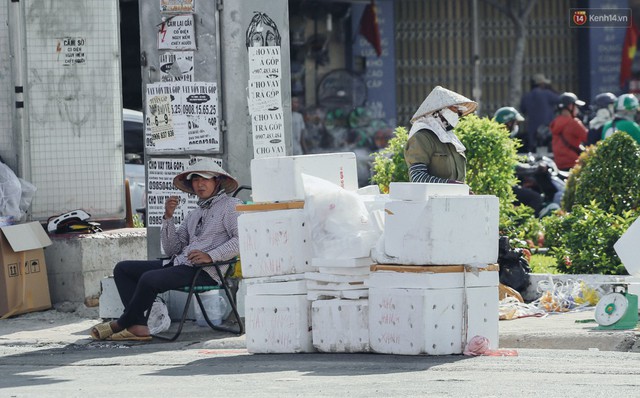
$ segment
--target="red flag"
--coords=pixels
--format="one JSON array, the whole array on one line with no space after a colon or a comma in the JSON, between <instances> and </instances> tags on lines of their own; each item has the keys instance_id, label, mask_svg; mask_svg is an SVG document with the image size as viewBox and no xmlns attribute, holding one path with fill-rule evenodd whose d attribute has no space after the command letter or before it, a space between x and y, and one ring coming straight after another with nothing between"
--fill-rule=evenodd
<instances>
[{"instance_id":1,"label":"red flag","mask_svg":"<svg viewBox=\"0 0 640 398\"><path fill-rule=\"evenodd\" d=\"M623 47L620 71L620 86L623 87L632 75L632 65L635 57L638 37L640 33L631 18L631 23L626 31Z\"/></svg>"},{"instance_id":2,"label":"red flag","mask_svg":"<svg viewBox=\"0 0 640 398\"><path fill-rule=\"evenodd\" d=\"M374 48L378 56L382 55L381 38L376 11L375 0L371 0L371 3L366 6L363 12L360 22L360 32Z\"/></svg>"}]
</instances>

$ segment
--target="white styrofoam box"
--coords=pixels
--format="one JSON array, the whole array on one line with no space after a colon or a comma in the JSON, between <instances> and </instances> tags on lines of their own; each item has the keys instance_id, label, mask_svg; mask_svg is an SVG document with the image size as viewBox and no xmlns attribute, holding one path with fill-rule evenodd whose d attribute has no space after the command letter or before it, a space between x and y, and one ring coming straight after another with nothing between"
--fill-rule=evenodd
<instances>
[{"instance_id":1,"label":"white styrofoam box","mask_svg":"<svg viewBox=\"0 0 640 398\"><path fill-rule=\"evenodd\" d=\"M254 202L267 202L304 200L305 193L301 174L306 174L323 179L350 191L358 190L356 158L355 154L351 152L343 153L334 153L252 159L250 165L252 189L252 198Z\"/></svg>"},{"instance_id":2,"label":"white styrofoam box","mask_svg":"<svg viewBox=\"0 0 640 398\"><path fill-rule=\"evenodd\" d=\"M116 287L115 281L113 277L106 277L101 280L101 292L99 298L99 317L103 319L113 319L118 318L123 314L124 308Z\"/></svg>"},{"instance_id":3,"label":"white styrofoam box","mask_svg":"<svg viewBox=\"0 0 640 398\"><path fill-rule=\"evenodd\" d=\"M369 326L371 351L381 353L411 355L425 354L434 355L462 354L467 341L477 334L489 338L491 349L498 348L498 296L497 287L477 287L475 288L433 289L402 289L370 288L369 293ZM464 307L466 293L467 311ZM467 329L465 334L465 316Z\"/></svg>"},{"instance_id":4,"label":"white styrofoam box","mask_svg":"<svg viewBox=\"0 0 640 398\"><path fill-rule=\"evenodd\" d=\"M247 286L247 295L287 295L292 294L294 295L307 293L307 285L305 280L297 280L295 281L264 283L256 283Z\"/></svg>"},{"instance_id":5,"label":"white styrofoam box","mask_svg":"<svg viewBox=\"0 0 640 398\"><path fill-rule=\"evenodd\" d=\"M291 281L304 280L304 274L290 274L286 275L280 275L267 277L255 278L244 278L239 281L236 297L238 312L241 318L245 318L245 299L247 295L248 286L255 284L274 283Z\"/></svg>"},{"instance_id":6,"label":"white styrofoam box","mask_svg":"<svg viewBox=\"0 0 640 398\"><path fill-rule=\"evenodd\" d=\"M433 196L450 196L469 195L469 186L465 184L433 183L419 183L397 182L391 182L389 186L389 194L390 198L395 200L418 201L424 201Z\"/></svg>"},{"instance_id":7,"label":"white styrofoam box","mask_svg":"<svg viewBox=\"0 0 640 398\"><path fill-rule=\"evenodd\" d=\"M469 287L497 287L499 283L499 272L496 265L489 268L481 269L477 272L468 271L462 272L443 272L440 270L437 272L407 272L377 271L371 272L366 283L368 287L391 288L437 289L458 288L466 286ZM453 269L460 269L460 266L449 266ZM447 266L439 266L438 268L442 269ZM419 267L422 269L427 269L430 267ZM471 269L468 265L464 269Z\"/></svg>"},{"instance_id":8,"label":"white styrofoam box","mask_svg":"<svg viewBox=\"0 0 640 398\"><path fill-rule=\"evenodd\" d=\"M312 258L312 267L332 267L351 268L369 266L375 263L373 261L370 257L366 256L365 257L355 258L318 258L316 257Z\"/></svg>"},{"instance_id":9,"label":"white styrofoam box","mask_svg":"<svg viewBox=\"0 0 640 398\"><path fill-rule=\"evenodd\" d=\"M246 312L245 316L246 336L246 346L249 353L286 353L309 352L315 351L312 343L311 324L311 302L307 300L306 295L290 295L278 296L260 295L260 296L246 296Z\"/></svg>"},{"instance_id":10,"label":"white styrofoam box","mask_svg":"<svg viewBox=\"0 0 640 398\"><path fill-rule=\"evenodd\" d=\"M614 245L614 249L622 262L628 273L633 276L640 277L640 247L637 242L640 242L640 218L637 218Z\"/></svg>"},{"instance_id":11,"label":"white styrofoam box","mask_svg":"<svg viewBox=\"0 0 640 398\"><path fill-rule=\"evenodd\" d=\"M238 217L239 240L241 264L243 277L247 278L299 273L313 270L311 264L312 250L310 238L309 224L306 219L303 209L291 209L272 211L243 213Z\"/></svg>"},{"instance_id":12,"label":"white styrofoam box","mask_svg":"<svg viewBox=\"0 0 640 398\"><path fill-rule=\"evenodd\" d=\"M384 252L397 264L435 265L485 263L496 263L498 256L498 240L499 204L497 197L488 195L473 195L469 196L434 196L425 201L391 201L386 204L384 243Z\"/></svg>"},{"instance_id":13,"label":"white styrofoam box","mask_svg":"<svg viewBox=\"0 0 640 398\"><path fill-rule=\"evenodd\" d=\"M307 299L310 301L330 299L336 298L337 299L347 299L352 300L364 298L367 298L369 294L369 289L358 289L356 290L309 290L307 294Z\"/></svg>"},{"instance_id":14,"label":"white styrofoam box","mask_svg":"<svg viewBox=\"0 0 640 398\"><path fill-rule=\"evenodd\" d=\"M113 276L103 278L100 282L99 311L99 317L103 319L117 319L124 313L124 307L120 298ZM158 296L163 299L169 308L170 296L170 292L166 292L159 295ZM188 318L192 320L196 318Z\"/></svg>"},{"instance_id":15,"label":"white styrofoam box","mask_svg":"<svg viewBox=\"0 0 640 398\"><path fill-rule=\"evenodd\" d=\"M307 280L306 283L307 291L316 290L336 291L353 290L359 290L367 288L363 281L357 282L332 283L330 282L322 282L311 280Z\"/></svg>"},{"instance_id":16,"label":"white styrofoam box","mask_svg":"<svg viewBox=\"0 0 640 398\"><path fill-rule=\"evenodd\" d=\"M340 275L328 274L317 272L308 272L304 274L306 279L312 281L325 282L338 283L342 283L361 282L367 279L367 277L362 275Z\"/></svg>"},{"instance_id":17,"label":"white styrofoam box","mask_svg":"<svg viewBox=\"0 0 640 398\"><path fill-rule=\"evenodd\" d=\"M368 300L362 299L360 300L324 300L312 302L312 339L314 347L320 351L337 353L348 352L369 352L368 309Z\"/></svg>"},{"instance_id":18,"label":"white styrofoam box","mask_svg":"<svg viewBox=\"0 0 640 398\"><path fill-rule=\"evenodd\" d=\"M362 267L319 267L318 269L320 273L340 275L369 275L370 271L370 266L364 266Z\"/></svg>"}]
</instances>

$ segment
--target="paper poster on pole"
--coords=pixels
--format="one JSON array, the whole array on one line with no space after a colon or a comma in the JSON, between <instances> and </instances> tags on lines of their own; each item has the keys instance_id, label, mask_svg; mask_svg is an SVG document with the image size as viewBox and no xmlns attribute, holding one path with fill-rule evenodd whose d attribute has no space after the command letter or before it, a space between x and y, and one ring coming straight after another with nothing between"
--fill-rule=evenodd
<instances>
[{"instance_id":1,"label":"paper poster on pole","mask_svg":"<svg viewBox=\"0 0 640 398\"><path fill-rule=\"evenodd\" d=\"M86 57L85 52L86 46L86 39L81 37L64 37L66 38L58 39L56 47L56 51L58 55L58 60L61 61L63 66L81 65L86 63Z\"/></svg>"},{"instance_id":2,"label":"paper poster on pole","mask_svg":"<svg viewBox=\"0 0 640 398\"><path fill-rule=\"evenodd\" d=\"M174 220L177 225L181 224L189 212L197 207L197 203L198 199L196 195L189 194L177 189L173 184L173 178L185 169L204 157L176 158L153 157L148 161L147 170L148 181L147 192L147 226L161 226L164 213L165 200L171 196L178 196L180 199L180 203L174 214ZM222 166L222 162L219 158L214 160Z\"/></svg>"},{"instance_id":3,"label":"paper poster on pole","mask_svg":"<svg viewBox=\"0 0 640 398\"><path fill-rule=\"evenodd\" d=\"M158 32L158 50L195 50L196 48L194 29L194 23L193 14L186 14L184 15L177 15L166 18L166 21L161 23Z\"/></svg>"},{"instance_id":4,"label":"paper poster on pole","mask_svg":"<svg viewBox=\"0 0 640 398\"><path fill-rule=\"evenodd\" d=\"M201 82L181 84L182 107L181 114L187 127L188 147L192 149L211 150L220 151L220 139L218 125L218 112L219 108L218 104L217 87L217 83Z\"/></svg>"},{"instance_id":5,"label":"paper poster on pole","mask_svg":"<svg viewBox=\"0 0 640 398\"><path fill-rule=\"evenodd\" d=\"M219 130L217 84L208 82L167 82L147 84L147 118L146 145L148 149L161 150L182 150L180 149L221 151ZM170 107L167 104L170 98Z\"/></svg>"},{"instance_id":6,"label":"paper poster on pole","mask_svg":"<svg viewBox=\"0 0 640 398\"><path fill-rule=\"evenodd\" d=\"M195 9L195 0L160 0L160 11L169 13L174 12L193 13Z\"/></svg>"},{"instance_id":7,"label":"paper poster on pole","mask_svg":"<svg viewBox=\"0 0 640 398\"><path fill-rule=\"evenodd\" d=\"M249 110L251 114L268 111L274 111L282 108L282 104L280 79L255 79L249 81Z\"/></svg>"},{"instance_id":8,"label":"paper poster on pole","mask_svg":"<svg viewBox=\"0 0 640 398\"><path fill-rule=\"evenodd\" d=\"M286 155L285 148L284 132L283 113L281 109L277 111L256 113L251 115L254 152L254 158L259 158L277 156L282 156Z\"/></svg>"},{"instance_id":9,"label":"paper poster on pole","mask_svg":"<svg viewBox=\"0 0 640 398\"><path fill-rule=\"evenodd\" d=\"M280 46L270 46L266 47L248 47L249 61L249 79L265 79L263 78L278 79L281 77L281 63Z\"/></svg>"},{"instance_id":10,"label":"paper poster on pole","mask_svg":"<svg viewBox=\"0 0 640 398\"><path fill-rule=\"evenodd\" d=\"M249 112L251 116L254 154L254 158L277 156L282 156L286 155L282 103L281 70L281 50L279 46L248 47L249 68L248 95L248 102Z\"/></svg>"},{"instance_id":11,"label":"paper poster on pole","mask_svg":"<svg viewBox=\"0 0 640 398\"><path fill-rule=\"evenodd\" d=\"M170 52L166 52L160 55L159 63L162 82L182 81L189 82L193 82L194 78L194 51L172 51Z\"/></svg>"},{"instance_id":12,"label":"paper poster on pole","mask_svg":"<svg viewBox=\"0 0 640 398\"><path fill-rule=\"evenodd\" d=\"M172 83L154 83L146 85L146 110L145 114L147 119L146 144L147 148L162 149L167 149L183 147L187 144L186 130L181 127L175 120L174 111L181 101L179 97L180 91L179 87Z\"/></svg>"}]
</instances>

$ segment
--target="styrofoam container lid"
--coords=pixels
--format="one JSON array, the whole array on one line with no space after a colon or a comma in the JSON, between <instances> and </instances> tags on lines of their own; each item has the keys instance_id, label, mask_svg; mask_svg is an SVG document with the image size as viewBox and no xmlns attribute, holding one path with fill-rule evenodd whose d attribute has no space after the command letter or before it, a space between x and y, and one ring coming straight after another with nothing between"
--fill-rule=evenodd
<instances>
[{"instance_id":1,"label":"styrofoam container lid","mask_svg":"<svg viewBox=\"0 0 640 398\"><path fill-rule=\"evenodd\" d=\"M618 255L627 271L631 276L640 277L640 248L637 243L640 242L640 218L638 218L627 230L614 245L614 249Z\"/></svg>"},{"instance_id":2,"label":"styrofoam container lid","mask_svg":"<svg viewBox=\"0 0 640 398\"><path fill-rule=\"evenodd\" d=\"M391 182L389 188L389 196L391 199L412 201L424 201L433 196L469 196L469 186L465 184L433 183L418 183L396 182Z\"/></svg>"}]
</instances>

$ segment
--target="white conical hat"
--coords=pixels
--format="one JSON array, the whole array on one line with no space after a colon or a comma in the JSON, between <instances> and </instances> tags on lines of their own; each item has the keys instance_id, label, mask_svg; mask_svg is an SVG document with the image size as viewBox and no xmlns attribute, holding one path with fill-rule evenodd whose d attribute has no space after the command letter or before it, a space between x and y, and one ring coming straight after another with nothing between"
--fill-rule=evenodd
<instances>
[{"instance_id":1,"label":"white conical hat","mask_svg":"<svg viewBox=\"0 0 640 398\"><path fill-rule=\"evenodd\" d=\"M429 94L412 117L411 123L420 118L439 110L450 106L457 105L465 108L460 110L462 110L462 116L474 112L477 107L477 103L457 93L437 85Z\"/></svg>"},{"instance_id":2,"label":"white conical hat","mask_svg":"<svg viewBox=\"0 0 640 398\"><path fill-rule=\"evenodd\" d=\"M221 167L213 159L205 158L188 167L185 171L177 175L173 180L174 186L183 191L188 193L195 194L190 180L193 175L199 175L207 178L216 177L220 178L220 183L225 192L229 194L233 193L238 188L238 181L234 178Z\"/></svg>"}]
</instances>

